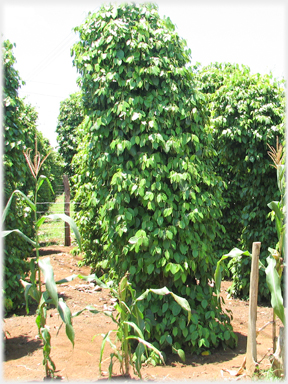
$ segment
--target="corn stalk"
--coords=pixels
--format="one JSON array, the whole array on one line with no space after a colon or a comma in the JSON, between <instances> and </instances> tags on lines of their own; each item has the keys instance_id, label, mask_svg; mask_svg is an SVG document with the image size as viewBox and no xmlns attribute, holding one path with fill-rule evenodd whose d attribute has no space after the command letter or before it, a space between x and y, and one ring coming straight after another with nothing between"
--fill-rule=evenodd
<instances>
[{"instance_id":1,"label":"corn stalk","mask_svg":"<svg viewBox=\"0 0 288 384\"><path fill-rule=\"evenodd\" d=\"M31 201L25 194L18 190L13 191L6 205L2 215L2 223L4 224L6 218L9 212L12 200L16 195L23 199L27 203L34 213L35 240L29 238L24 233L17 229L6 231L2 231L2 237L15 233L19 235L34 246L36 251L36 260L31 259L30 264L30 281L20 280L25 290L26 310L29 314L28 299L30 295L38 304L36 322L39 336L43 343L43 364L45 368L46 378L54 377L56 367L50 356L51 348L51 336L46 323L48 305L53 304L57 309L62 319L66 326L66 334L74 347L74 332L71 320L71 313L67 305L62 299L58 299L57 287L54 278L54 273L49 258L41 260L39 256L39 239L38 235L40 227L47 218L54 219L60 218L69 224L73 230L79 245L81 249L81 241L79 232L74 222L70 217L63 214L57 214L44 216L38 219L37 214L37 194L45 180L53 192L52 185L47 177L39 174L41 167L49 154L42 159L40 154L37 150L37 139L35 145L35 157L31 160L31 149L27 149L24 153L25 158L35 182L34 201ZM43 293L42 291L42 282L41 273L43 273L46 289Z\"/></svg>"}]
</instances>

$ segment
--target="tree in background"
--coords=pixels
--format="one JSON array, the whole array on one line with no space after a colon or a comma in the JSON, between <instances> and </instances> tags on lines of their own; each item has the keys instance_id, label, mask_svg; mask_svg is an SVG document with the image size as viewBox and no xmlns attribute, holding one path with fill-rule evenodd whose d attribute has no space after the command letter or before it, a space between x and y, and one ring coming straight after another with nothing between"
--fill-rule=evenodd
<instances>
[{"instance_id":1,"label":"tree in background","mask_svg":"<svg viewBox=\"0 0 288 384\"><path fill-rule=\"evenodd\" d=\"M42 150L45 156L49 151L48 142L36 128L37 113L31 105L25 103L23 99L19 98L18 91L21 85L25 84L20 78L19 73L14 67L16 61L13 51L13 45L9 40L5 40L2 47L3 73L3 134L4 196L4 207L14 189L20 189L24 194L28 195L34 188L34 182L29 170L23 154L23 150L34 147L35 137L38 139L38 145ZM25 273L28 271L26 261L27 257L31 255L32 250L32 246L16 234L12 234L5 239L4 258L4 279L3 289L5 297L5 311L15 310L23 306L24 302L24 290L18 278L25 278ZM10 211L4 224L7 230L18 228L29 237L33 239L34 229L31 225L31 210L19 199L13 199ZM47 164L46 172L56 171L57 165ZM53 196L42 196L42 201L49 197L53 202ZM55 172L54 180L58 177ZM45 174L51 177L51 174Z\"/></svg>"},{"instance_id":2,"label":"tree in background","mask_svg":"<svg viewBox=\"0 0 288 384\"><path fill-rule=\"evenodd\" d=\"M220 222L225 228L226 233L216 240L216 247L219 251L219 257L228 252L234 247L251 251L253 241L261 241L261 259L265 260L269 253L267 247L277 242L277 234L269 216L270 209L266 205L279 196L275 172L270 165L270 160L267 154L268 144L275 146L277 136L282 143L285 131L284 117L285 113L285 91L283 82L278 82L270 75L251 74L250 69L244 66L233 65L229 63L216 63L196 70L200 90L208 95L210 115L210 122L213 134L215 148L218 154L215 160L216 173L222 177L226 184L227 188L223 190L225 206ZM230 263L234 282L231 291L234 295L249 296L250 268L250 259L246 257L243 261ZM259 284L259 300L269 297L265 274L261 270Z\"/></svg>"},{"instance_id":3,"label":"tree in background","mask_svg":"<svg viewBox=\"0 0 288 384\"><path fill-rule=\"evenodd\" d=\"M146 330L153 342L162 348L171 345L177 349L183 347L191 352L197 352L223 344L234 346L236 337L232 331L229 316L223 312L209 283L216 262L212 245L219 232L218 220L221 214L220 208L222 204L221 191L222 180L213 172L213 148L211 131L207 126L207 113L205 97L196 89L191 68L187 67L190 57L185 41L178 36L170 19L160 19L155 4L138 5L102 6L97 14L90 14L84 24L76 28L80 39L73 47L74 62L80 74L79 83L81 87L86 115L79 129L79 147L74 159L76 166L76 199L80 204L77 220L82 232L83 246L86 252L86 262L98 271L105 266L120 278L128 271L132 285L139 293L148 288L168 287L172 291L188 300L193 311L192 323L187 326L187 318L177 303L170 302L168 298L160 299L149 295L142 309L148 319Z\"/></svg>"},{"instance_id":4,"label":"tree in background","mask_svg":"<svg viewBox=\"0 0 288 384\"><path fill-rule=\"evenodd\" d=\"M82 102L82 96L81 92L77 92L70 95L70 97L61 102L60 107L60 112L58 118L58 122L56 130L57 134L58 134L57 139L59 146L59 152L64 160L64 172L71 178L74 174L72 167L72 159L74 155L77 151L78 142L77 135L77 128L83 120L84 114Z\"/></svg>"}]
</instances>

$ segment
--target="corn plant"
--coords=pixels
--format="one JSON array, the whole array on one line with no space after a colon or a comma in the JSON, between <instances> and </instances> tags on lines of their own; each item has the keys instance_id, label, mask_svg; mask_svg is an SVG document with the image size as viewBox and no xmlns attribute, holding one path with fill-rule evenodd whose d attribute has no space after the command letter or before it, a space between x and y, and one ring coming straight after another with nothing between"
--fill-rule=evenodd
<instances>
[{"instance_id":1,"label":"corn plant","mask_svg":"<svg viewBox=\"0 0 288 384\"><path fill-rule=\"evenodd\" d=\"M36 258L30 260L30 282L20 280L25 289L26 312L29 313L28 300L30 295L38 304L36 315L36 322L38 330L38 334L43 343L43 364L45 368L46 377L54 377L56 367L50 355L51 349L51 337L48 326L46 325L47 315L47 309L50 304L54 304L58 311L66 327L66 334L74 347L74 332L71 319L71 314L70 310L62 298L58 299L57 287L54 278L54 273L49 258L41 260L39 253L39 244L38 235L39 229L46 219L62 219L70 225L74 232L79 245L81 247L80 235L74 221L69 217L64 214L55 214L44 216L38 219L37 214L37 194L45 180L53 192L50 181L47 177L39 174L41 167L49 154L42 159L40 154L37 150L37 140L35 146L35 155L33 161L31 159L31 149L27 149L24 153L27 162L32 175L35 180L35 185L34 202L19 190L13 191L3 211L2 220L3 225L8 213L14 195L24 199L34 213L35 240L28 237L22 232L17 229L6 231L2 231L2 238L12 233L16 233L32 244L35 248L36 252ZM43 274L46 288L42 293L42 284L41 272Z\"/></svg>"},{"instance_id":2,"label":"corn plant","mask_svg":"<svg viewBox=\"0 0 288 384\"><path fill-rule=\"evenodd\" d=\"M268 205L272 212L272 216L275 220L276 227L278 238L278 242L276 245L276 249L268 248L270 254L268 258L267 257L268 268L274 268L277 273L276 279L280 281L277 284L277 290L281 289L280 288L280 283L284 267L285 247L286 224L285 219L286 213L285 198L286 190L285 169L285 165L283 159L282 152L283 148L281 144L279 145L277 137L277 144L276 149L270 146L269 145L270 150L268 153L272 159L274 164L272 166L276 168L277 174L277 182L278 186L281 196L280 201L271 201ZM273 287L274 285L273 280L268 283L272 286L271 287L270 291L275 289ZM282 304L280 312L284 314L284 308ZM277 314L284 324L286 322L281 319L282 315ZM283 298L282 301L283 304Z\"/></svg>"},{"instance_id":3,"label":"corn plant","mask_svg":"<svg viewBox=\"0 0 288 384\"><path fill-rule=\"evenodd\" d=\"M99 285L105 288L109 288L112 294L117 300L115 307L117 313L115 317L111 311L101 311L106 315L110 317L117 325L117 329L108 331L106 334L102 334L103 340L101 347L99 365L100 375L102 372L102 363L105 346L107 342L113 350L110 355L109 378L112 378L114 358L119 359L121 374L125 376L130 376L130 366L132 366L135 374L141 379L141 369L143 364L149 357L148 350L152 353L154 359L165 364L162 353L152 344L145 340L144 334L145 330L150 335L150 326L148 321L138 307L138 303L146 298L150 294L155 294L161 296L170 294L181 307L188 312L187 326L191 316L191 309L187 300L174 294L165 287L158 289L147 289L143 294L136 298L136 294L129 281L129 273L126 273L119 283L118 289L114 289L110 284L105 284L94 275L86 276L85 279L95 279ZM90 306L88 306L83 309L73 314L73 317L77 316L86 309L96 314L101 312ZM177 349L172 346L173 351L178 353L181 359L185 361L185 352L181 349ZM76 277L76 275L72 275L71 277L60 281L65 282L70 281ZM111 335L116 332L116 341L112 342ZM78 277L83 278L83 276L77 275ZM135 342L139 343L135 347Z\"/></svg>"},{"instance_id":4,"label":"corn plant","mask_svg":"<svg viewBox=\"0 0 288 384\"><path fill-rule=\"evenodd\" d=\"M271 216L275 220L278 242L275 249L270 247L268 248L270 255L266 258L268 266L265 271L268 286L271 293L271 304L273 308L273 352L276 352L276 317L278 316L285 327L285 320L286 322L284 305L281 288L281 283L283 271L285 264L285 254L286 218L286 210L285 199L286 191L285 168L284 156L282 153L283 148L281 144L279 145L277 136L276 150L268 144L270 150L268 154L271 158L273 162L272 166L277 170L277 182L280 193L280 201L273 201L268 204L268 206L271 210Z\"/></svg>"}]
</instances>

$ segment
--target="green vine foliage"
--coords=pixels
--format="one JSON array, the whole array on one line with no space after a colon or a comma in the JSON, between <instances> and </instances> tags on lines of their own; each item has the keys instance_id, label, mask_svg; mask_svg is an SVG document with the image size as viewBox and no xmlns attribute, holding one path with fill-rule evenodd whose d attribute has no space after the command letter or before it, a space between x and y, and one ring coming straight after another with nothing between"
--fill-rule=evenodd
<instances>
[{"instance_id":1,"label":"green vine foliage","mask_svg":"<svg viewBox=\"0 0 288 384\"><path fill-rule=\"evenodd\" d=\"M76 92L66 99L60 103L60 112L58 118L58 122L56 130L57 134L57 141L59 145L59 152L64 160L64 172L71 178L74 174L72 167L72 160L74 155L77 151L78 142L77 137L77 127L82 123L84 116L84 111L82 103L82 96L81 92Z\"/></svg>"},{"instance_id":2,"label":"green vine foliage","mask_svg":"<svg viewBox=\"0 0 288 384\"><path fill-rule=\"evenodd\" d=\"M207 94L210 104L211 120L214 142L218 155L215 159L216 172L226 181L227 188L222 191L226 207L222 210L223 215L219 222L224 226L226 231L221 238L216 239L216 247L221 257L235 247L251 252L253 241L261 241L261 259L263 263L269 254L268 247L277 242L277 234L269 216L269 209L267 204L278 196L276 175L267 152L268 148L267 144L275 146L277 136L283 141L285 129L284 119L285 111L285 90L282 82L278 82L270 75L252 75L248 67L235 65L228 63L215 63L196 71L201 91ZM231 261L229 265L234 282L230 292L236 296L249 297L251 259L245 258L240 262ZM259 300L267 300L269 293L264 272L260 270L259 289Z\"/></svg>"},{"instance_id":3,"label":"green vine foliage","mask_svg":"<svg viewBox=\"0 0 288 384\"><path fill-rule=\"evenodd\" d=\"M29 190L29 185L31 181L22 151L26 141L30 139L32 132L31 124L34 124L34 117L30 113L26 114L27 110L22 100L18 96L18 90L21 85L21 81L18 72L14 69L15 59L13 52L13 45L7 40L3 42L2 50L3 70L3 90L2 94L4 107L3 114L4 146L3 151L4 177L4 205L6 204L13 190L21 187L27 194ZM25 261L32 251L32 246L28 244L23 240L12 234L10 238L5 241L5 249L4 253L5 259L3 288L5 296L4 304L7 312L16 309L21 306L24 301L24 292L21 284L19 280L19 274L22 278L28 270L27 265ZM6 229L18 228L23 230L25 220L31 218L31 211L22 209L23 203L16 200L11 208L11 214L7 220L6 224ZM28 235L33 237L33 228L30 226Z\"/></svg>"},{"instance_id":4,"label":"green vine foliage","mask_svg":"<svg viewBox=\"0 0 288 384\"><path fill-rule=\"evenodd\" d=\"M78 154L74 155L76 191L76 199L80 204L76 222L81 230L87 262L97 271L105 263L107 269L114 270L120 280L128 270L133 288L140 292L149 288L157 288L165 286L174 293L187 299L192 309L191 323L187 326L187 317L178 304L165 297L161 299L150 294L141 308L146 318L146 330L154 344L162 350L168 345L198 353L202 350L223 344L233 347L236 341L228 314L223 312L209 283L216 263L212 247L220 228L218 221L220 214L222 180L213 172L213 158L212 135L207 125L206 99L195 87L192 69L187 66L190 59L190 53L184 40L179 37L170 19L160 19L156 6L152 4L139 5L129 4L120 6L102 6L97 14L90 14L84 24L75 29L79 34L79 42L72 47L74 63L80 73L79 82L81 87L86 115L78 130L79 140Z\"/></svg>"},{"instance_id":5,"label":"green vine foliage","mask_svg":"<svg viewBox=\"0 0 288 384\"><path fill-rule=\"evenodd\" d=\"M23 154L23 150L34 145L35 135L37 136L38 142L44 154L48 153L50 149L47 142L36 128L37 113L31 105L25 103L23 99L19 98L18 93L20 86L25 84L20 78L19 73L14 67L16 61L13 51L13 45L9 40L5 40L2 45L3 79L3 90L2 94L3 110L3 155L4 177L4 207L14 189L20 189L23 193L27 195L31 194L34 188L34 181L31 175ZM6 312L14 311L24 306L24 291L19 279L24 278L28 270L26 261L28 256L30 256L32 251L32 246L16 234L12 234L5 239L4 248L5 259L3 291L5 296L4 305ZM26 206L21 199L15 199L12 203L9 216L5 222L5 230L17 228L29 236L27 237L33 238L35 233L32 223L31 209ZM54 162L50 158L50 164L47 162L46 174L52 173L55 180L59 177L55 175L62 172L60 171L61 165ZM49 197L45 191L40 197L40 201L53 201L53 196L49 193ZM49 206L44 206L38 210L46 210Z\"/></svg>"}]
</instances>

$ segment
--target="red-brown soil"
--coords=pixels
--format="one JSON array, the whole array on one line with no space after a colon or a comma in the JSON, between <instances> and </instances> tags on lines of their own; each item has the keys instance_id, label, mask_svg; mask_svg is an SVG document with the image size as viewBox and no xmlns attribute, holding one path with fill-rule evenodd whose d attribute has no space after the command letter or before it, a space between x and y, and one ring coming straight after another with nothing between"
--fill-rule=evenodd
<instances>
[{"instance_id":1,"label":"red-brown soil","mask_svg":"<svg viewBox=\"0 0 288 384\"><path fill-rule=\"evenodd\" d=\"M95 381L108 378L108 368L110 357L110 346L106 345L102 367L102 376L99 372L99 358L102 339L101 335L111 329L115 329L115 325L112 320L103 314L93 314L87 311L72 320L75 332L75 345L74 350L66 335L64 326L59 330L61 323L59 316L55 308L48 311L47 324L50 328L52 349L51 356L56 366L56 376L63 381ZM249 303L238 299L227 299L227 289L232 282L223 281L222 286L222 292L225 302L225 308L231 309L233 314L232 326L238 337L238 345L236 349L219 349L212 351L211 355L207 356L187 355L185 364L174 354L169 356L165 366L155 366L150 365L143 367L142 373L143 380L154 381L193 381L251 380L247 375L233 376L230 371L238 371L242 364L246 353L248 322ZM24 313L6 318L3 327L7 333L7 338L4 343L3 360L3 378L7 381L42 381L45 375L42 363L42 345L37 335L37 327L35 323L35 307L28 316ZM59 295L64 298L73 314L87 305L91 305L102 310L112 306L111 296L108 290L93 290L93 286L88 287L86 282L76 278L73 282L58 286ZM50 257L51 263L54 269L55 281L75 273L86 275L90 273L90 269L86 267L79 267L77 263L81 258L69 253L73 247L54 246L42 249L42 257ZM257 336L257 358L260 370L270 368L269 356L272 352L272 325L270 324ZM257 330L272 320L272 308L259 306L257 316ZM113 372L116 378L120 373L118 361L114 363ZM133 373L131 368L131 378L138 379Z\"/></svg>"}]
</instances>

